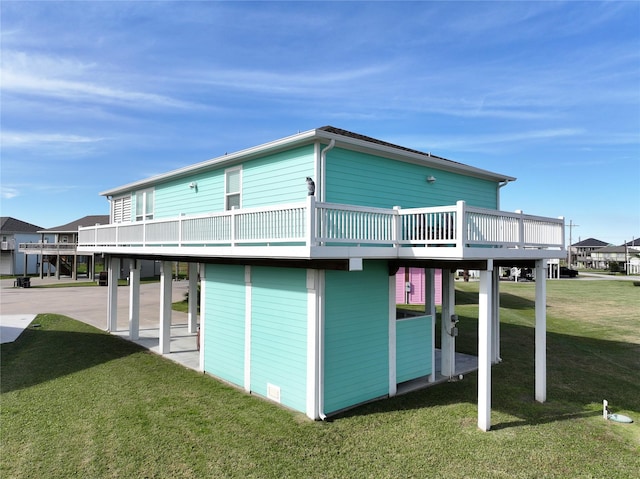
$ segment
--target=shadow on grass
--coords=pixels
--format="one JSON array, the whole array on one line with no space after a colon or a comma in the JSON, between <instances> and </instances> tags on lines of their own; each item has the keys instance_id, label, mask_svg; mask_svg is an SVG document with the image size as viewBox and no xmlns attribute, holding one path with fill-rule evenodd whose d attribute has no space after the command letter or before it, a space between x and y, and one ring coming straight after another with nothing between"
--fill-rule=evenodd
<instances>
[{"instance_id":1,"label":"shadow on grass","mask_svg":"<svg viewBox=\"0 0 640 479\"><path fill-rule=\"evenodd\" d=\"M628 343L547 332L547 402L539 403L534 399L535 385L535 331L533 327L501 323L502 352L502 363L492 366L492 408L494 412L492 430L559 422L601 415L602 400L607 399L615 411L631 411L636 418L640 418L640 382L638 374L640 367L640 344ZM461 381L439 384L401 396L374 402L332 416L330 420L395 411L418 409L466 403L475 406L477 402L477 373L470 373ZM466 336L459 337L457 351L477 356L477 322L472 318L461 318L461 324L466 323ZM500 416L508 415L509 419L500 422Z\"/></svg>"},{"instance_id":2,"label":"shadow on grass","mask_svg":"<svg viewBox=\"0 0 640 479\"><path fill-rule=\"evenodd\" d=\"M504 308L521 310L528 309L533 309L535 306L535 301L531 300L510 293L502 292L500 294L500 307ZM478 292L456 290L455 302L456 306L469 305L477 305L479 301L479 296Z\"/></svg>"},{"instance_id":3,"label":"shadow on grass","mask_svg":"<svg viewBox=\"0 0 640 479\"><path fill-rule=\"evenodd\" d=\"M144 349L139 346L75 320L62 316L44 314L37 317L15 342L3 344L0 352L1 358L1 377L0 392L5 393L30 387L139 352Z\"/></svg>"}]
</instances>

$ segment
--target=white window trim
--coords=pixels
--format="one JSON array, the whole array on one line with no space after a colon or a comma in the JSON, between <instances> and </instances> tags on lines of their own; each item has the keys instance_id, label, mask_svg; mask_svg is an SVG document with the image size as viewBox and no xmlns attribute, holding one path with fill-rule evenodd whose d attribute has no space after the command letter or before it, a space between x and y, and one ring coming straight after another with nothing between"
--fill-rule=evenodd
<instances>
[{"instance_id":1,"label":"white window trim","mask_svg":"<svg viewBox=\"0 0 640 479\"><path fill-rule=\"evenodd\" d=\"M228 197L234 195L239 195L239 208L243 207L242 206L242 193L243 171L242 166L239 166L225 169L224 176L224 211L228 210ZM228 193L227 184L228 174L235 171L239 171L239 191L232 193Z\"/></svg>"},{"instance_id":2,"label":"white window trim","mask_svg":"<svg viewBox=\"0 0 640 479\"><path fill-rule=\"evenodd\" d=\"M147 189L136 191L135 196L136 194L135 217L135 221L141 221L150 220L154 218L155 212L155 192L154 188L147 188ZM149 191L153 193L153 199L151 213L147 213L147 200ZM143 200L142 210L142 215L138 215L138 195L141 195Z\"/></svg>"}]
</instances>

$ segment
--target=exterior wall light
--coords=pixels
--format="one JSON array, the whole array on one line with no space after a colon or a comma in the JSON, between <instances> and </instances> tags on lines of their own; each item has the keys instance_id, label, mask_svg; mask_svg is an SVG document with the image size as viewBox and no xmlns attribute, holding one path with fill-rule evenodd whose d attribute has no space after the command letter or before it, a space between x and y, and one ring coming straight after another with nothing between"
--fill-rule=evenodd
<instances>
[{"instance_id":1,"label":"exterior wall light","mask_svg":"<svg viewBox=\"0 0 640 479\"><path fill-rule=\"evenodd\" d=\"M189 184L189 188L192 189L197 189L197 182L192 182Z\"/></svg>"},{"instance_id":2,"label":"exterior wall light","mask_svg":"<svg viewBox=\"0 0 640 479\"><path fill-rule=\"evenodd\" d=\"M437 179L433 176L431 175L427 177L426 181L431 184L435 182L436 180Z\"/></svg>"}]
</instances>

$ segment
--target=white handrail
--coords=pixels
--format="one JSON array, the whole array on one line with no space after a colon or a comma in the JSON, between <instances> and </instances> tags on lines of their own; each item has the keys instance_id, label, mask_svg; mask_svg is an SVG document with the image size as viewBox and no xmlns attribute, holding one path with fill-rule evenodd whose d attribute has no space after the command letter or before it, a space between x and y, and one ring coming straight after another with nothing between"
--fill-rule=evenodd
<instances>
[{"instance_id":1,"label":"white handrail","mask_svg":"<svg viewBox=\"0 0 640 479\"><path fill-rule=\"evenodd\" d=\"M564 249L564 220L467 206L463 201L447 206L402 209L398 207L391 209L318 202L311 196L303 203L287 204L256 208L247 208L215 213L174 217L129 223L120 223L79 228L79 246L105 246L228 246L294 244L307 246L326 245L374 246L379 245L398 247L408 246L469 248L473 247L514 248L545 248Z\"/></svg>"}]
</instances>

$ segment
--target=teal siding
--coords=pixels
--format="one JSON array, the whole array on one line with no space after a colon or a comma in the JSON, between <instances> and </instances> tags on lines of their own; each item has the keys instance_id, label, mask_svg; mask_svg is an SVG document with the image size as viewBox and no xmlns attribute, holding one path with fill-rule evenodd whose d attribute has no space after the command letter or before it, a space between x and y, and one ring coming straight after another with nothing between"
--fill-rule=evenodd
<instances>
[{"instance_id":1,"label":"teal siding","mask_svg":"<svg viewBox=\"0 0 640 479\"><path fill-rule=\"evenodd\" d=\"M365 261L363 271L354 272L334 271L325 271L324 393L324 405L325 413L329 413L388 394L389 390L388 312L389 290L389 280L387 263L383 261Z\"/></svg>"},{"instance_id":2,"label":"teal siding","mask_svg":"<svg viewBox=\"0 0 640 479\"><path fill-rule=\"evenodd\" d=\"M157 185L155 191L154 218L174 217L182 214L190 215L217 212L224 210L224 169L220 169L170 181ZM189 188L191 182L197 182L197 188Z\"/></svg>"},{"instance_id":3,"label":"teal siding","mask_svg":"<svg viewBox=\"0 0 640 479\"><path fill-rule=\"evenodd\" d=\"M433 168L387 159L380 157L336 148L327 154L326 169L326 201L330 202L388 208L398 205L404 208L452 205L461 200L467 201L468 205L493 209L497 209L497 182L466 176ZM431 174L438 180L432 184L427 183L426 179Z\"/></svg>"},{"instance_id":4,"label":"teal siding","mask_svg":"<svg viewBox=\"0 0 640 479\"><path fill-rule=\"evenodd\" d=\"M277 204L302 202L306 200L307 192L306 176L314 177L314 151L313 144L247 162L243 164L243 179L242 206L246 208Z\"/></svg>"},{"instance_id":5,"label":"teal siding","mask_svg":"<svg viewBox=\"0 0 640 479\"><path fill-rule=\"evenodd\" d=\"M396 321L396 375L398 383L429 375L433 372L432 357L432 320L430 315L421 317L401 320Z\"/></svg>"},{"instance_id":6,"label":"teal siding","mask_svg":"<svg viewBox=\"0 0 640 479\"><path fill-rule=\"evenodd\" d=\"M267 383L279 387L281 403L296 410L306 411L307 313L306 270L281 268L252 267L252 323L251 346L251 391L267 397Z\"/></svg>"},{"instance_id":7,"label":"teal siding","mask_svg":"<svg viewBox=\"0 0 640 479\"><path fill-rule=\"evenodd\" d=\"M206 286L205 291L205 324L203 340L205 344L204 370L209 373L239 386L244 386L245 308L246 289L244 281L244 266L216 265L207 265L205 277Z\"/></svg>"},{"instance_id":8,"label":"teal siding","mask_svg":"<svg viewBox=\"0 0 640 479\"><path fill-rule=\"evenodd\" d=\"M304 201L307 195L306 176L314 176L314 145L306 146L248 161L242 163L242 207L246 208ZM224 171L230 166L224 166L217 169L165 182L155 186L154 218L174 217L183 214L191 215L224 211ZM197 182L197 188L188 188L191 182ZM132 208L135 212L135 194Z\"/></svg>"}]
</instances>

